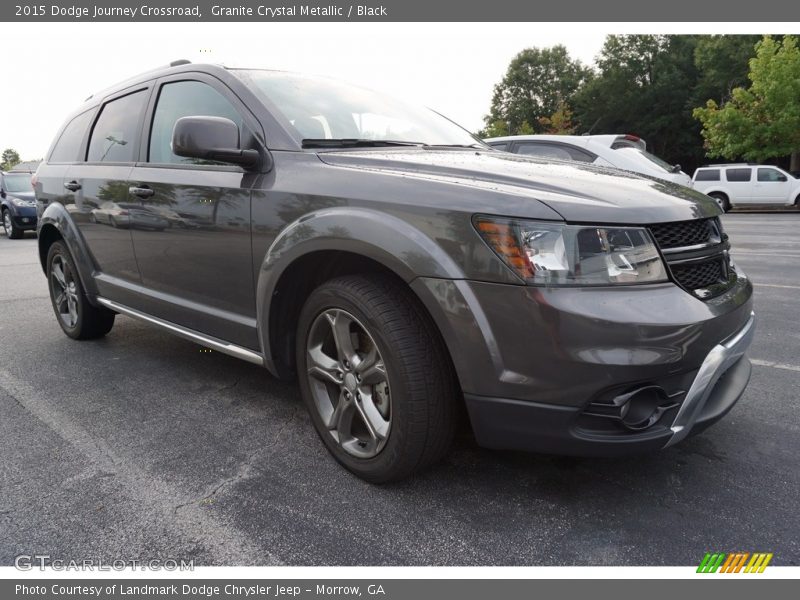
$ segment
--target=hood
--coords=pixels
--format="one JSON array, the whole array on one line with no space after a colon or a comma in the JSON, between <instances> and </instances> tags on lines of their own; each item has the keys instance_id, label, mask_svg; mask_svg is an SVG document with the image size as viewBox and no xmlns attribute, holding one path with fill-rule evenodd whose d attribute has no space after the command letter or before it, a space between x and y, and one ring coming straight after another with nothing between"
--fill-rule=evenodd
<instances>
[{"instance_id":1,"label":"hood","mask_svg":"<svg viewBox=\"0 0 800 600\"><path fill-rule=\"evenodd\" d=\"M692 189L663 180L616 169L594 166L579 162L551 161L496 151L449 149L404 148L396 150L334 151L317 153L321 161L333 166L391 173L423 180L443 181L471 188L478 194L487 190L524 197L542 202L561 215L566 221L632 224L642 224L686 220L718 215L721 211L714 200ZM487 213L504 214L502 206L487 206Z\"/></svg>"},{"instance_id":2,"label":"hood","mask_svg":"<svg viewBox=\"0 0 800 600\"><path fill-rule=\"evenodd\" d=\"M8 198L16 198L22 200L31 201L35 201L35 193L32 189L30 192L13 192L7 191L6 194Z\"/></svg>"}]
</instances>

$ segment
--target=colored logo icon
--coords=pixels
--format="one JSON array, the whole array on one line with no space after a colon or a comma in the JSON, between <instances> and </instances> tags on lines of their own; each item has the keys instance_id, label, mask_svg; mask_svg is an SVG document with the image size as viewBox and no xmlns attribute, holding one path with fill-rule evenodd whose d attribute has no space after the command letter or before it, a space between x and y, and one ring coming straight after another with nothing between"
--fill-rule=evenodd
<instances>
[{"instance_id":1,"label":"colored logo icon","mask_svg":"<svg viewBox=\"0 0 800 600\"><path fill-rule=\"evenodd\" d=\"M773 553L713 553L707 552L701 562L697 569L696 573L763 573L773 557Z\"/></svg>"}]
</instances>

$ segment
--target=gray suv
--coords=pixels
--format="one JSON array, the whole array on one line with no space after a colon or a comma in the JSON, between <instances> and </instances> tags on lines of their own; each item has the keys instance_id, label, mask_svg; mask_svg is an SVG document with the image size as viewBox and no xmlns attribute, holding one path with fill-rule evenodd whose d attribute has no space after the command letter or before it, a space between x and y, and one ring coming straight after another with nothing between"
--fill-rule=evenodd
<instances>
[{"instance_id":1,"label":"gray suv","mask_svg":"<svg viewBox=\"0 0 800 600\"><path fill-rule=\"evenodd\" d=\"M731 259L717 204L705 195L667 182L584 164L536 159L493 150L442 116L357 87L285 72L230 69L179 61L91 97L65 123L34 179L39 215L39 253L59 326L73 339L87 340L108 334L117 314L136 318L208 347L265 367L276 377L297 379L321 441L342 465L370 482L402 479L441 458L449 448L463 406L478 442L486 447L581 455L614 455L665 448L721 418L743 394L751 372L745 353L754 331L751 283Z\"/></svg>"}]
</instances>

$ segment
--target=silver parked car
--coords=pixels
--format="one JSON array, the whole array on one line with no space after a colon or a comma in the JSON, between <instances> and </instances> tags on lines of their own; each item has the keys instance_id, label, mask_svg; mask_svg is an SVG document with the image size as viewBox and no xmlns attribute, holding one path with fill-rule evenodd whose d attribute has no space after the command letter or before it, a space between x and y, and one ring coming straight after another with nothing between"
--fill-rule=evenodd
<instances>
[{"instance_id":1,"label":"silver parked car","mask_svg":"<svg viewBox=\"0 0 800 600\"><path fill-rule=\"evenodd\" d=\"M672 165L646 150L646 141L630 134L611 134L609 135L531 135L499 137L486 139L486 143L498 149L524 155L583 162L626 170L651 176L687 186L692 186L692 179L680 169L680 165Z\"/></svg>"}]
</instances>

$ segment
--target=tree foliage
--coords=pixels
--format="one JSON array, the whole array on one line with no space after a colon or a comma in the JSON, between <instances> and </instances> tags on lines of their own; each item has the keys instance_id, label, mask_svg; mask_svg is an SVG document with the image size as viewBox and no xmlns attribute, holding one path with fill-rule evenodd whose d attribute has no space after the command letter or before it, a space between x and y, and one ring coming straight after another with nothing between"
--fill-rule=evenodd
<instances>
[{"instance_id":1,"label":"tree foliage","mask_svg":"<svg viewBox=\"0 0 800 600\"><path fill-rule=\"evenodd\" d=\"M749 87L738 87L733 90L731 99L720 106L714 99L708 100L705 107L697 108L693 113L703 126L702 132L708 155L733 159L740 157L759 162L792 154L792 170L800 168L798 157L800 150L800 51L795 37L786 35L781 42L767 35L756 47L756 57L750 60Z\"/></svg>"},{"instance_id":2,"label":"tree foliage","mask_svg":"<svg viewBox=\"0 0 800 600\"><path fill-rule=\"evenodd\" d=\"M526 133L540 133L544 129L539 119L550 118L575 93L591 74L591 70L570 57L565 47L558 45L550 48L528 48L517 54L511 62L502 81L495 86L489 115L485 117L486 128L480 134L486 137L504 129L507 135L516 135Z\"/></svg>"},{"instance_id":3,"label":"tree foliage","mask_svg":"<svg viewBox=\"0 0 800 600\"><path fill-rule=\"evenodd\" d=\"M0 169L6 171L10 170L17 164L21 162L20 157L16 150L12 148L8 148L3 151L2 156L2 164L0 164Z\"/></svg>"}]
</instances>

